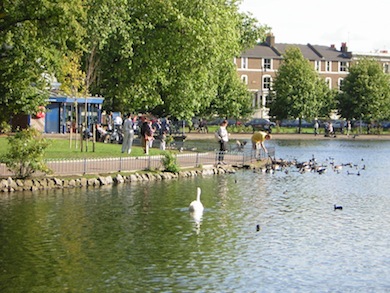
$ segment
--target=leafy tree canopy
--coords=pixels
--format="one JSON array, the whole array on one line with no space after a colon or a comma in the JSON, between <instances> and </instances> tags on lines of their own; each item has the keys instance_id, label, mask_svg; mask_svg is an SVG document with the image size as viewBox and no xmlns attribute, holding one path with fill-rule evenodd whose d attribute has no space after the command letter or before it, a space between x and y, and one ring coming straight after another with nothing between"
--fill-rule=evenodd
<instances>
[{"instance_id":1,"label":"leafy tree canopy","mask_svg":"<svg viewBox=\"0 0 390 293\"><path fill-rule=\"evenodd\" d=\"M82 37L84 30L81 24L85 18L84 7L84 0L66 0L62 1L46 0L29 1L25 0L2 0L0 6L0 105L3 110L0 115L0 121L7 121L13 115L21 113L33 113L37 111L39 105L44 105L47 97L48 79L46 78L56 71L64 53L68 50L74 50L82 46Z\"/></svg>"},{"instance_id":2,"label":"leafy tree canopy","mask_svg":"<svg viewBox=\"0 0 390 293\"><path fill-rule=\"evenodd\" d=\"M200 1L174 0L164 1L145 0L132 2L127 7L127 20L124 25L118 22L118 30L108 33L107 40L94 60L99 60L99 68L96 81L93 85L93 91L99 91L104 95L107 108L125 111L147 111L176 117L180 119L193 117L194 115L207 109L213 104L218 104L222 94L229 91L229 98L235 93L237 101L248 104L247 93L242 91L243 87L235 81L238 77L232 75L232 62L234 57L239 55L246 47L254 44L264 33L264 28L258 26L252 18L238 12L237 1L211 0ZM238 111L232 102L233 109L224 109L225 114ZM225 87L227 79L231 81L230 90ZM244 104L238 108L247 108ZM214 108L220 110L220 106Z\"/></svg>"},{"instance_id":3,"label":"leafy tree canopy","mask_svg":"<svg viewBox=\"0 0 390 293\"><path fill-rule=\"evenodd\" d=\"M275 117L280 120L288 118L311 119L322 115L329 107L332 103L333 96L324 80L321 79L308 60L304 58L298 47L289 47L285 53L283 62L278 71L273 86L271 96L272 100L270 104L270 115Z\"/></svg>"},{"instance_id":4,"label":"leafy tree canopy","mask_svg":"<svg viewBox=\"0 0 390 293\"><path fill-rule=\"evenodd\" d=\"M342 117L349 119L361 119L368 122L375 120L390 119L390 95L389 78L383 71L380 65L375 60L367 59L363 59L350 67L350 71L348 75L343 81L340 94L338 96L338 108Z\"/></svg>"},{"instance_id":5,"label":"leafy tree canopy","mask_svg":"<svg viewBox=\"0 0 390 293\"><path fill-rule=\"evenodd\" d=\"M61 0L5 0L0 3L0 104L3 110L0 120L7 121L10 116L20 113L34 113L47 99L50 77L55 76L62 85L61 89L68 95L89 94L105 96L105 106L107 110L155 112L179 118L189 118L203 111L222 111L224 115L241 115L248 111L249 103L247 91L239 81L232 64L233 58L264 36L267 29L250 16L238 12L239 0L210 0Z\"/></svg>"}]
</instances>

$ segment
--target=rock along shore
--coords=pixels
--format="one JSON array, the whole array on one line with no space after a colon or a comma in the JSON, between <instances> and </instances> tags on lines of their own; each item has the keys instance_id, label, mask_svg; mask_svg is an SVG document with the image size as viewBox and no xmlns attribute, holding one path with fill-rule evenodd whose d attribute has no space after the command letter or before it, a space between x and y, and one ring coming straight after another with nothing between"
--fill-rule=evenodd
<instances>
[{"instance_id":1,"label":"rock along shore","mask_svg":"<svg viewBox=\"0 0 390 293\"><path fill-rule=\"evenodd\" d=\"M202 176L236 173L236 168L232 166L224 166L220 166L195 170L181 171L177 173L165 172L143 172L141 173L137 172L132 174L126 175L117 174L104 176L98 176L95 178L87 178L83 177L66 179L44 177L46 178L27 179L23 180L10 178L0 180L0 192L5 193L11 193L17 191L33 191L53 189L73 188L84 187L98 187L108 185L117 185L131 182L146 181L168 180L180 178Z\"/></svg>"}]
</instances>

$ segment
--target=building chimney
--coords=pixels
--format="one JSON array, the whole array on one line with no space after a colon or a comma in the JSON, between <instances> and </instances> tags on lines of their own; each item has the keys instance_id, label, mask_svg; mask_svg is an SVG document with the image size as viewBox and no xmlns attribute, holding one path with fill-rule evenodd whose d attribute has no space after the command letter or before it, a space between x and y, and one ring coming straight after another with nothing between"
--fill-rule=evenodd
<instances>
[{"instance_id":1,"label":"building chimney","mask_svg":"<svg viewBox=\"0 0 390 293\"><path fill-rule=\"evenodd\" d=\"M346 42L342 42L344 43L341 43L341 46L340 51L343 52L348 52L348 50Z\"/></svg>"},{"instance_id":2,"label":"building chimney","mask_svg":"<svg viewBox=\"0 0 390 293\"><path fill-rule=\"evenodd\" d=\"M273 34L268 34L270 35L267 35L266 39L266 43L271 47L274 47L275 45L275 38Z\"/></svg>"}]
</instances>

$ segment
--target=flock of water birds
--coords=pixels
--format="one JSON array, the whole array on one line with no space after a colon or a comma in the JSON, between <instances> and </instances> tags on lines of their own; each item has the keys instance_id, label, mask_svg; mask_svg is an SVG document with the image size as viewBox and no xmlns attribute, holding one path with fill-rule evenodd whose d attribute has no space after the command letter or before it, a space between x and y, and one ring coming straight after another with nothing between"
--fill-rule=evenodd
<instances>
[{"instance_id":1,"label":"flock of water birds","mask_svg":"<svg viewBox=\"0 0 390 293\"><path fill-rule=\"evenodd\" d=\"M290 161L282 159L277 160L271 157L268 160L264 167L254 169L254 172L259 173L268 173L272 174L279 171L287 174L290 172L298 172L302 174L310 172L321 175L330 170L340 175L344 169L347 169L345 174L350 175L360 176L365 169L366 171L366 166L363 158L359 164L350 162L338 164L337 165L333 157L326 158L325 162L319 163L313 154L312 158L306 161L300 162L295 159ZM196 199L191 202L189 206L189 212L199 227L203 215L204 207L201 201L201 188L197 186L197 194ZM342 206L334 204L334 210L343 210ZM260 226L256 225L256 231L260 231Z\"/></svg>"},{"instance_id":2,"label":"flock of water birds","mask_svg":"<svg viewBox=\"0 0 390 293\"><path fill-rule=\"evenodd\" d=\"M347 175L355 175L360 176L362 171L366 169L365 163L359 164L350 162L338 164L336 164L335 159L332 157L327 158L325 162L319 163L313 154L312 158L306 161L300 162L295 159L290 161L282 159L275 160L269 156L268 161L265 166L254 170L254 172L271 173L271 174L277 171L282 171L287 174L291 171L298 172L302 174L309 172L317 173L317 174L321 175L325 173L330 169L340 175L344 168L347 169L346 172ZM361 159L361 162L364 162L364 159ZM292 166L296 169L291 169Z\"/></svg>"}]
</instances>

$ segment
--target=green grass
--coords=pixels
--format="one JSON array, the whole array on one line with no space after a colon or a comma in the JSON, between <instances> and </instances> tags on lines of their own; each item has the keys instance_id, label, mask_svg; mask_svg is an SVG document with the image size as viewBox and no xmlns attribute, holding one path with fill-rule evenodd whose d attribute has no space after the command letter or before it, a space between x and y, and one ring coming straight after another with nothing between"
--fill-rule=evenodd
<instances>
[{"instance_id":1,"label":"green grass","mask_svg":"<svg viewBox=\"0 0 390 293\"><path fill-rule=\"evenodd\" d=\"M115 157L128 156L121 153L121 145L117 144L108 144L97 142L94 147L92 142L88 142L88 151L84 142L83 152L82 150L81 152L80 141L77 142L77 149L76 146L76 142L73 140L71 145L69 139L47 139L50 141L50 145L46 150L45 155L45 159L61 159L66 158L70 159L85 158L100 158ZM6 136L0 136L0 157L6 154L9 148L8 141ZM273 133L296 133L296 128L279 127L273 128ZM139 146L133 146L131 156L144 156L143 149ZM152 148L149 152L150 155L158 155L164 153L160 149ZM311 128L302 128L302 133L313 134L314 130ZM209 129L209 133L215 132L218 128L218 126L211 126ZM380 134L389 134L388 130L380 132ZM319 134L323 134L323 129L321 129ZM356 133L355 128L353 133ZM377 132L372 134L378 134Z\"/></svg>"},{"instance_id":2,"label":"green grass","mask_svg":"<svg viewBox=\"0 0 390 293\"><path fill-rule=\"evenodd\" d=\"M101 158L114 157L129 156L121 153L121 149L122 145L118 144L102 143L99 142L95 143L95 147L93 151L93 143L91 142L88 143L88 151L86 151L86 146L84 141L83 150L81 152L80 141L77 142L77 149L76 147L76 143L74 140L70 145L70 141L66 139L47 139L50 143L49 147L45 150L45 159L61 159L68 158L66 159L89 158ZM0 157L6 154L9 148L8 141L6 137L0 137ZM132 149L131 156L142 156L144 155L142 147L138 146L133 146ZM149 155L158 155L164 153L160 149L153 148L149 150Z\"/></svg>"}]
</instances>

